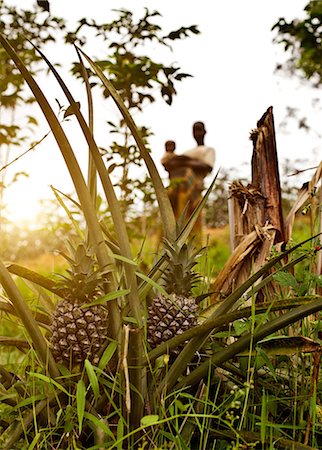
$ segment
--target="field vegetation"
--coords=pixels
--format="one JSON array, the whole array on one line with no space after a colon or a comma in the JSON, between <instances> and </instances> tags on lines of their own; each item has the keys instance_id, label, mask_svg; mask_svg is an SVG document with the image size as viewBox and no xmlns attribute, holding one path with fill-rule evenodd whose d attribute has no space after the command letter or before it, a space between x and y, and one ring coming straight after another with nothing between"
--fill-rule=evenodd
<instances>
[{"instance_id":1,"label":"field vegetation","mask_svg":"<svg viewBox=\"0 0 322 450\"><path fill-rule=\"evenodd\" d=\"M75 187L73 194L54 190L55 204L44 211L41 229L26 231L2 220L0 279L0 449L38 449L98 450L105 449L316 449L322 447L321 362L321 312L322 308L321 247L321 162L315 170L314 176L298 195L283 194L285 214L297 206L290 239L284 243L270 241L271 224L261 224L255 229L259 243L273 244L259 265L250 245L241 250L249 235L243 236L239 245L231 251L226 199L228 175L220 173L213 177L191 217L175 218L166 190L149 152L147 130L136 126L131 113L141 109L144 101L153 101L149 89L158 85L161 96L170 104L177 83L189 75L174 67L167 67L135 53L136 44L155 38L161 45L198 33L196 26L182 28L160 38L160 28L153 22L158 13L147 13L135 24L131 12L122 10L114 23L102 25L84 19L76 32L66 31L64 22L57 18L38 25L44 28L45 38L38 40L34 37L37 17L9 9L1 2L7 18L16 18L14 34L10 20L3 22L0 37L1 52L6 58L1 95L10 102L8 87L16 86L17 99L9 108L16 108L19 102L37 101L54 137ZM84 117L68 86L43 51L43 44L56 24L74 46L78 62L74 66L74 74L81 79L87 96L88 117ZM65 117L72 116L79 125L79 137L86 140L89 149L88 170L84 176L69 136L36 79L38 63L44 64L66 98ZM117 138L107 153L95 141L93 100L94 86L99 88L121 114L119 122L110 121L109 126ZM83 30L86 26L100 35L111 52L109 61L95 61L83 51ZM2 125L2 149L24 140L23 129L11 124ZM201 245L191 234L200 213L204 215L205 229ZM132 165L145 167L146 178L135 184L128 174ZM232 275L237 264L250 266L246 277L237 281ZM126 29L130 39L109 41L109 33ZM143 201L145 214L137 214L131 206L136 195ZM216 292L217 283L225 273L225 292ZM27 29L26 35L19 33L19 23ZM113 170L117 170L119 183L113 182ZM135 77L127 86L127 73ZM38 2L46 10L48 2ZM24 82L28 87L28 97L24 90Z\"/></svg>"}]
</instances>

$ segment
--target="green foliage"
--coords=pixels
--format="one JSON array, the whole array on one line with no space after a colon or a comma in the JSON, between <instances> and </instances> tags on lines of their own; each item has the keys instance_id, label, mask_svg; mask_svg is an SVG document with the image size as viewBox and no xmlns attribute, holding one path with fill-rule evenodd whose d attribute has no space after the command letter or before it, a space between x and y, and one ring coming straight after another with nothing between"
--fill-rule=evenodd
<instances>
[{"instance_id":1,"label":"green foliage","mask_svg":"<svg viewBox=\"0 0 322 450\"><path fill-rule=\"evenodd\" d=\"M288 60L285 68L292 73L303 73L305 77L311 80L314 86L318 87L321 83L322 79L322 58L321 35L322 13L322 1L318 0L313 0L308 2L304 9L305 15L305 19L294 19L288 22L284 18L280 18L278 22L273 26L273 30L277 30L277 36L275 40L279 43L284 46L285 51L289 52L291 56Z\"/></svg>"},{"instance_id":2,"label":"green foliage","mask_svg":"<svg viewBox=\"0 0 322 450\"><path fill-rule=\"evenodd\" d=\"M23 10L16 7L6 5L5 0L1 0L0 5L0 27L2 34L8 37L18 52L25 65L34 73L40 70L41 60L35 49L30 46L27 40L30 39L36 46L42 46L49 42L54 41L57 30L65 30L65 24L63 19L42 13L40 8L35 7L33 11ZM11 59L2 47L0 51L1 63L0 86L0 102L3 108L8 109L14 109L21 103L27 104L35 100L25 92L24 85L24 79L13 63ZM34 122L34 118L30 116L29 121Z\"/></svg>"},{"instance_id":3,"label":"green foliage","mask_svg":"<svg viewBox=\"0 0 322 450\"><path fill-rule=\"evenodd\" d=\"M58 448L62 449L141 448L149 449L162 448L243 448L260 442L263 449L281 444L282 448L291 448L306 436L314 446L321 447L322 439L315 412L319 386L315 375L321 354L306 357L307 347L301 347L294 356L276 354L272 360L262 340L273 335L283 335L290 328L297 334L318 333L322 303L315 277L308 277L302 285L301 272L295 273L296 266L305 260L311 273L313 261L320 247L313 238L270 256L268 261L222 301L202 310L199 323L150 350L147 339L147 307L153 288L161 290L160 279L171 270L176 279L196 267L197 254L192 252L192 262L187 262L188 250L187 239L214 185L214 181L188 223L181 229L176 229L168 197L143 139L122 99L98 66L86 54L81 53L121 111L124 122L131 132L152 180L167 241L153 265L141 273L108 171L90 128L86 123L79 107L72 110L81 127L81 137L86 137L110 211L111 225L105 227L95 198L90 190L91 179L86 183L72 147L43 92L14 49L4 37L0 35L0 41L25 78L55 136L59 150L64 158L78 197L75 202L68 198L83 216L83 221L76 222L60 195L55 196L73 224L78 241L85 242L78 247L70 274L84 282L89 275L90 281L88 288L95 289L95 276L102 280L104 295L99 299L109 311L110 329L96 360L82 359L72 368L54 360L50 343L51 306L67 293L54 279L13 264L6 266L0 262L0 281L3 288L0 305L0 313L16 324L1 331L9 334L0 337L0 345L15 348L21 353L19 359L0 365L0 445L4 448ZM75 106L75 100L53 66L43 57L71 105ZM27 280L32 298L19 289L11 274L16 274ZM256 295L264 291L267 304L256 304ZM185 35L186 31L180 28L169 40ZM18 325L23 331L25 339L16 339ZM175 358L170 352L181 345L183 349ZM317 319L313 325L306 318L314 314ZM191 285L203 281L196 276L192 278Z\"/></svg>"},{"instance_id":4,"label":"green foliage","mask_svg":"<svg viewBox=\"0 0 322 450\"><path fill-rule=\"evenodd\" d=\"M49 42L54 41L57 30L64 30L65 26L63 19L41 14L40 9L36 8L32 11L24 10L11 6L6 5L5 0L0 0L0 27L2 34L8 37L18 52L22 60L32 73L36 73L42 68L41 59L34 48L30 47L28 39L32 40L36 46L42 46ZM19 106L29 104L35 101L32 96L26 93L25 86L25 80L8 55L2 47L0 50L1 65L0 82L0 101L2 113L2 121L0 125L0 145L21 145L26 139L25 132L26 126L38 125L36 119L32 116L27 116L27 122L23 126L20 121L10 120L13 111ZM3 122L7 115L8 123Z\"/></svg>"},{"instance_id":5,"label":"green foliage","mask_svg":"<svg viewBox=\"0 0 322 450\"><path fill-rule=\"evenodd\" d=\"M84 370L76 369L71 373L62 366L60 378L54 379L44 374L33 353L24 356L24 362L12 368L24 386L23 396L19 389L20 383L5 384L5 372L0 368L1 381L6 390L0 401L2 437L4 443L18 449L36 442L45 449L49 440L63 449L126 448L192 448L207 447L217 438L215 449L236 447L261 441L267 446L279 438L282 448L289 448L290 442L301 441L306 425L302 418L310 397L310 355L298 360L296 375L291 356L276 356L272 359L260 347L256 349L257 336L270 335L272 331L285 330L289 313L285 312L279 317L273 312L274 306L284 301L277 296L272 302L270 307L257 312L257 307L239 309L240 316L215 314L215 320L207 330L211 333L202 348L199 356L187 366L192 375L202 366L208 367L199 381L190 382L188 372L182 374L178 380L182 386L167 390L160 403L155 396L155 389L167 378L171 364L166 347L156 361L151 351L147 359L149 395L148 408L142 415L137 428L132 431L122 407L126 394L126 384L122 383L123 371L115 368L117 341L110 342L97 365L85 361ZM321 300L315 298L307 309L292 318L290 323L296 323L302 317L321 308ZM41 412L32 413L33 404L39 411L49 407L54 423L42 425L44 418ZM298 276L279 271L277 278L284 286ZM319 324L307 322L305 333L310 336L314 326L315 332ZM321 441L319 426L316 422L315 440L317 447ZM203 335L203 324L187 332ZM232 352L234 345L229 342L233 338L244 345ZM286 255L277 254L275 264ZM183 335L175 337L183 342L188 336ZM239 327L240 317L244 317L244 327ZM220 361L211 366L212 359L220 357ZM308 249L306 257L313 256L312 250ZM218 365L224 367L226 371L214 368ZM31 414L32 422L25 419ZM226 332L221 332L226 323ZM301 398L296 396L301 389ZM23 368L31 364L27 371ZM276 320L280 324L274 327ZM294 413L294 404L298 409Z\"/></svg>"},{"instance_id":6,"label":"green foliage","mask_svg":"<svg viewBox=\"0 0 322 450\"><path fill-rule=\"evenodd\" d=\"M102 39L107 46L108 53L105 60L97 61L98 66L109 73L111 81L117 90L128 109L141 109L145 101L155 102L154 90L159 91L167 103L171 104L176 91L174 82L179 81L191 75L180 72L178 67L172 66L165 66L161 63L156 62L146 55L140 55L139 50L150 43L156 42L158 45L169 46L171 41L187 37L192 34L199 34L198 26L183 27L179 30L173 31L168 34L164 35L160 26L153 21L161 15L156 11L150 11L146 8L143 17L135 21L133 13L125 9L117 10L119 18L107 24L98 24L94 20L82 19L74 32L68 32L66 36L66 42L71 42L83 46L87 39L82 33L85 28L87 37L89 31L94 31L97 36ZM73 72L82 78L82 71L79 64L74 64ZM91 77L95 74L89 70L90 82L97 84ZM103 88L104 96L109 96L109 92Z\"/></svg>"}]
</instances>

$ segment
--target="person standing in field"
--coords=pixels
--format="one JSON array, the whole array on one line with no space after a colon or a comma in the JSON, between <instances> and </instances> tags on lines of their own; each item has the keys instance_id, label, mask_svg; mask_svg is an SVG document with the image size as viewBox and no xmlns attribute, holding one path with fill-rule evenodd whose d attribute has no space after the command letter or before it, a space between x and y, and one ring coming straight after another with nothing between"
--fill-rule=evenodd
<instances>
[{"instance_id":1,"label":"person standing in field","mask_svg":"<svg viewBox=\"0 0 322 450\"><path fill-rule=\"evenodd\" d=\"M182 156L188 158L186 165L190 170L192 172L187 171L187 175L185 183L186 187L185 191L181 196L178 203L179 203L178 209L181 210L187 205L187 217L191 216L201 200L204 187L204 180L206 176L212 172L215 162L215 152L214 148L206 146L205 143L206 128L203 122L198 121L193 124L192 133L197 145L194 147L184 152ZM202 215L200 214L194 226L193 232L200 241L202 237Z\"/></svg>"},{"instance_id":2,"label":"person standing in field","mask_svg":"<svg viewBox=\"0 0 322 450\"><path fill-rule=\"evenodd\" d=\"M174 141L166 141L166 151L160 162L169 173L170 185L167 191L177 219L180 217L184 210L186 210L187 218L191 216L202 197L202 193L204 189L204 179L213 169L215 162L215 152L214 148L206 146L204 141L206 132L205 126L203 122L198 121L193 124L192 133L197 145L190 149L179 155L175 154L175 145ZM202 224L202 219L200 215L192 232L201 238Z\"/></svg>"}]
</instances>

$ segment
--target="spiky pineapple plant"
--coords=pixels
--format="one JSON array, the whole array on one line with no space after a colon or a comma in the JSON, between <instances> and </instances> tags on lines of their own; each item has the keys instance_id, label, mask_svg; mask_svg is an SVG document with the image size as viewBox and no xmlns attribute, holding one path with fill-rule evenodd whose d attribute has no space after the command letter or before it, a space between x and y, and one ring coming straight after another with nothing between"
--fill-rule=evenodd
<instances>
[{"instance_id":1,"label":"spiky pineapple plant","mask_svg":"<svg viewBox=\"0 0 322 450\"><path fill-rule=\"evenodd\" d=\"M73 258L64 255L71 267L67 270L68 276L60 275L62 279L60 283L68 293L64 299L59 301L54 312L53 311L51 326L52 333L50 341L52 346L53 354L57 362L60 362L70 366L83 362L86 358L92 361L96 359L99 351L107 337L108 327L108 314L106 308L99 304L90 305L93 301L102 294L101 286L102 282L101 273L95 269L95 261L86 248L85 244L79 244L76 249L75 254Z\"/></svg>"},{"instance_id":2,"label":"spiky pineapple plant","mask_svg":"<svg viewBox=\"0 0 322 450\"><path fill-rule=\"evenodd\" d=\"M197 273L193 271L199 251L193 250L193 245L191 241L180 248L176 243L172 243L168 240L164 240L164 250L168 261L168 265L162 276L164 287L168 296L161 293L154 299L148 308L147 329L147 335L149 344L153 348L175 336L184 332L197 324L197 313L198 307L191 291L200 277Z\"/></svg>"}]
</instances>

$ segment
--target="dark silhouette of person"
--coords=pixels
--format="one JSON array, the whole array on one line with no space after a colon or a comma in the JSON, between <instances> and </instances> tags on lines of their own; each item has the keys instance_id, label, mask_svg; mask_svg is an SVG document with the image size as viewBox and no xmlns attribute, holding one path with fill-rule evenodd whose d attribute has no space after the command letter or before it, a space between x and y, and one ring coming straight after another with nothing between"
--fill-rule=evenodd
<instances>
[{"instance_id":1,"label":"dark silhouette of person","mask_svg":"<svg viewBox=\"0 0 322 450\"><path fill-rule=\"evenodd\" d=\"M161 163L164 165L165 164L175 156L176 143L174 141L170 140L169 140L165 142L165 152L161 159Z\"/></svg>"},{"instance_id":2,"label":"dark silhouette of person","mask_svg":"<svg viewBox=\"0 0 322 450\"><path fill-rule=\"evenodd\" d=\"M197 146L184 152L183 155L192 158L188 165L195 171L197 176L201 176L205 177L209 173L211 172L215 163L215 152L214 148L206 146L204 142L206 131L205 126L203 122L198 121L193 124L193 136L197 144Z\"/></svg>"},{"instance_id":3,"label":"dark silhouette of person","mask_svg":"<svg viewBox=\"0 0 322 450\"><path fill-rule=\"evenodd\" d=\"M165 152L161 158L161 162L169 174L169 178L171 179L184 177L186 169L186 162L191 160L185 156L176 154L175 152L176 148L176 144L173 140L169 140L165 142Z\"/></svg>"}]
</instances>

